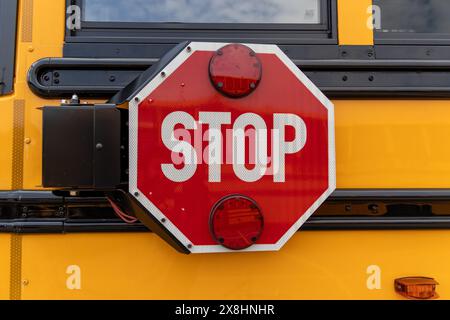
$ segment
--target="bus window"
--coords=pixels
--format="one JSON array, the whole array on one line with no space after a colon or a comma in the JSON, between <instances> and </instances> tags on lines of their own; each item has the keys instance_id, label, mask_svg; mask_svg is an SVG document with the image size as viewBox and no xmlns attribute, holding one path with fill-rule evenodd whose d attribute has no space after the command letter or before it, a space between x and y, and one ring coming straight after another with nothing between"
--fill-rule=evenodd
<instances>
[{"instance_id":1,"label":"bus window","mask_svg":"<svg viewBox=\"0 0 450 320\"><path fill-rule=\"evenodd\" d=\"M157 44L166 43L175 44L187 40L231 42L252 42L256 41L264 43L305 44L317 43L337 44L336 0L250 0L246 1L234 0L213 0L207 1L195 0L74 0L75 6L79 7L81 14L81 27L67 30L66 43L134 43Z\"/></svg>"},{"instance_id":2,"label":"bus window","mask_svg":"<svg viewBox=\"0 0 450 320\"><path fill-rule=\"evenodd\" d=\"M15 54L16 29L17 7L17 0L2 0L0 3L0 96L12 93L13 89L14 68Z\"/></svg>"},{"instance_id":3,"label":"bus window","mask_svg":"<svg viewBox=\"0 0 450 320\"><path fill-rule=\"evenodd\" d=\"M114 0L114 6L110 6L111 0L83 0L83 15L85 21L109 22L118 22L179 23L251 23L310 24L317 24L321 22L320 11L320 0L250 0L246 1L236 0L230 0L226 1L218 0L207 1L201 0L186 0L182 1L168 0L151 0L147 1L137 0ZM129 10L130 7L139 9L137 10Z\"/></svg>"},{"instance_id":4,"label":"bus window","mask_svg":"<svg viewBox=\"0 0 450 320\"><path fill-rule=\"evenodd\" d=\"M443 40L450 40L450 21L448 18L450 14L450 8L448 1L436 0L374 0L373 3L377 7L378 13L381 23L375 27L375 38L377 43L396 44L403 44L408 43L412 44L429 43L443 44Z\"/></svg>"}]
</instances>

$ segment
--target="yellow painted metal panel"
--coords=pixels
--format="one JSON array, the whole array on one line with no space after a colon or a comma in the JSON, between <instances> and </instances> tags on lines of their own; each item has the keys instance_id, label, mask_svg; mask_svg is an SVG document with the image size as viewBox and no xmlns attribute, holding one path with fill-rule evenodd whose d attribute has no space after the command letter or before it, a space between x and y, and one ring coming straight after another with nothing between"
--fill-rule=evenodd
<instances>
[{"instance_id":1,"label":"yellow painted metal panel","mask_svg":"<svg viewBox=\"0 0 450 320\"><path fill-rule=\"evenodd\" d=\"M24 236L23 241L23 277L29 284L23 288L22 299L240 299L393 299L398 298L393 289L393 280L398 277L416 275L435 277L440 284L438 291L442 298L450 298L450 254L446 247L436 245L440 243L450 243L450 231L356 231L352 232L299 232L280 252L239 254L194 255L187 256L177 253L152 234L91 234ZM69 276L66 272L69 266L79 266L81 290L70 290L65 286ZM370 266L380 267L380 291L366 285L371 279L367 271Z\"/></svg>"},{"instance_id":2,"label":"yellow painted metal panel","mask_svg":"<svg viewBox=\"0 0 450 320\"><path fill-rule=\"evenodd\" d=\"M373 30L368 27L368 21L371 21L372 17L371 10L372 0L338 0L338 36L340 45L373 45Z\"/></svg>"},{"instance_id":3,"label":"yellow painted metal panel","mask_svg":"<svg viewBox=\"0 0 450 320\"><path fill-rule=\"evenodd\" d=\"M11 236L3 233L0 237L0 257L1 255L0 264L0 300L5 300L10 298L9 294L10 292L10 262L11 255L10 254L10 247L11 243L10 242Z\"/></svg>"},{"instance_id":4,"label":"yellow painted metal panel","mask_svg":"<svg viewBox=\"0 0 450 320\"><path fill-rule=\"evenodd\" d=\"M337 176L338 188L450 188L450 150L448 137L450 137L450 100L403 100L355 100L351 101L335 100L336 111Z\"/></svg>"},{"instance_id":5,"label":"yellow painted metal panel","mask_svg":"<svg viewBox=\"0 0 450 320\"><path fill-rule=\"evenodd\" d=\"M13 123L13 100L10 98L0 98L0 166L0 190L8 190L11 188L12 178L12 151L13 137L12 133L13 129L12 127Z\"/></svg>"}]
</instances>

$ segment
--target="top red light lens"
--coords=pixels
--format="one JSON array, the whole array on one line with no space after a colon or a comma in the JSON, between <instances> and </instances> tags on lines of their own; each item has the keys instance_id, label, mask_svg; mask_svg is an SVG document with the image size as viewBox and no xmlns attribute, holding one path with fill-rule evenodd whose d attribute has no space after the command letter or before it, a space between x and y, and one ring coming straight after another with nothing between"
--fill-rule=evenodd
<instances>
[{"instance_id":1,"label":"top red light lens","mask_svg":"<svg viewBox=\"0 0 450 320\"><path fill-rule=\"evenodd\" d=\"M253 92L258 86L261 80L262 74L262 68L261 61L253 50L247 46L240 44L231 44L227 45L215 52L210 62L209 70L212 83L218 91L227 96L234 98L238 98L246 96Z\"/></svg>"},{"instance_id":2,"label":"top red light lens","mask_svg":"<svg viewBox=\"0 0 450 320\"><path fill-rule=\"evenodd\" d=\"M262 234L264 223L263 214L255 201L243 196L231 196L220 201L216 204L212 211L210 223L211 231L213 236L216 241L225 247L232 250L243 250L255 244Z\"/></svg>"}]
</instances>

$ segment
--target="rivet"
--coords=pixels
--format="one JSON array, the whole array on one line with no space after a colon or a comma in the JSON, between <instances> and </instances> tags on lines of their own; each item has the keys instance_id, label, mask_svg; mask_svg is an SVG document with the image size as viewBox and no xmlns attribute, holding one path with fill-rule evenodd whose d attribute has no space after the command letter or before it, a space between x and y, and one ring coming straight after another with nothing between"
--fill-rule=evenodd
<instances>
[{"instance_id":1,"label":"rivet","mask_svg":"<svg viewBox=\"0 0 450 320\"><path fill-rule=\"evenodd\" d=\"M163 217L161 220L162 223L165 223L166 221L165 217L164 219Z\"/></svg>"},{"instance_id":2,"label":"rivet","mask_svg":"<svg viewBox=\"0 0 450 320\"><path fill-rule=\"evenodd\" d=\"M135 197L139 197L140 193L139 195L139 192L135 192L134 195Z\"/></svg>"},{"instance_id":3,"label":"rivet","mask_svg":"<svg viewBox=\"0 0 450 320\"><path fill-rule=\"evenodd\" d=\"M136 97L134 98L135 102L139 102L140 101L139 97Z\"/></svg>"},{"instance_id":4,"label":"rivet","mask_svg":"<svg viewBox=\"0 0 450 320\"><path fill-rule=\"evenodd\" d=\"M188 249L192 249L193 245L192 247L192 244L188 244L187 247Z\"/></svg>"},{"instance_id":5,"label":"rivet","mask_svg":"<svg viewBox=\"0 0 450 320\"><path fill-rule=\"evenodd\" d=\"M162 71L164 72L161 72L161 76L164 77L166 76L166 72Z\"/></svg>"},{"instance_id":6,"label":"rivet","mask_svg":"<svg viewBox=\"0 0 450 320\"><path fill-rule=\"evenodd\" d=\"M28 286L29 284L29 280L26 279L22 281L22 283L24 286Z\"/></svg>"},{"instance_id":7,"label":"rivet","mask_svg":"<svg viewBox=\"0 0 450 320\"><path fill-rule=\"evenodd\" d=\"M30 46L28 49L28 52L31 52L29 53L34 52L34 47Z\"/></svg>"},{"instance_id":8,"label":"rivet","mask_svg":"<svg viewBox=\"0 0 450 320\"><path fill-rule=\"evenodd\" d=\"M29 138L27 138L24 140L25 144L31 144L31 139Z\"/></svg>"},{"instance_id":9,"label":"rivet","mask_svg":"<svg viewBox=\"0 0 450 320\"><path fill-rule=\"evenodd\" d=\"M189 45L186 50L188 51L186 52L191 52L192 50L192 49Z\"/></svg>"},{"instance_id":10,"label":"rivet","mask_svg":"<svg viewBox=\"0 0 450 320\"><path fill-rule=\"evenodd\" d=\"M96 146L97 151L98 150L102 150L103 149L103 145L100 143L99 142Z\"/></svg>"}]
</instances>

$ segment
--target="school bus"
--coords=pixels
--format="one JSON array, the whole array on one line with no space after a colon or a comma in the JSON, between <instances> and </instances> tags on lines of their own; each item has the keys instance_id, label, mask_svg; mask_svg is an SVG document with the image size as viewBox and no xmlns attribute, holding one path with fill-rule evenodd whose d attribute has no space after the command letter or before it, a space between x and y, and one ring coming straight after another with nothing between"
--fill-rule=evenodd
<instances>
[{"instance_id":1,"label":"school bus","mask_svg":"<svg viewBox=\"0 0 450 320\"><path fill-rule=\"evenodd\" d=\"M450 258L446 244L450 242L450 101L449 69L450 65L450 4L440 0L264 0L231 1L47 0L0 0L0 253L0 299L359 299L450 298ZM140 223L126 223L118 218L103 190L49 187L48 180L62 181L65 177L55 176L53 169L66 164L45 162L43 158L65 153L74 147L60 138L66 134L45 129L44 109L87 104L104 104L179 43L187 40L223 42L277 44L335 105L337 190L279 252L272 252L194 255L182 255ZM85 165L86 172L69 172L68 177L91 180L92 160L72 159ZM49 151L43 142L50 132L59 147ZM74 119L70 127L77 132L78 122Z\"/></svg>"}]
</instances>

